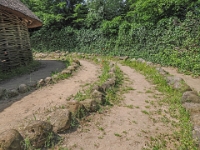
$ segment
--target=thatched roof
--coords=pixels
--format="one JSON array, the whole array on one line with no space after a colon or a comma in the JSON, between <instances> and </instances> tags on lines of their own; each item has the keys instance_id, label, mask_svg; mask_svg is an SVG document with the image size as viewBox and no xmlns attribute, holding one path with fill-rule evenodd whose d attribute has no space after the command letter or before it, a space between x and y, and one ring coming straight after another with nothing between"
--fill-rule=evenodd
<instances>
[{"instance_id":1,"label":"thatched roof","mask_svg":"<svg viewBox=\"0 0 200 150\"><path fill-rule=\"evenodd\" d=\"M8 12L12 13L21 18L23 18L27 20L28 22L28 28L33 28L37 27L42 26L42 23L40 19L29 9L19 0L0 0L0 10L4 10Z\"/></svg>"}]
</instances>

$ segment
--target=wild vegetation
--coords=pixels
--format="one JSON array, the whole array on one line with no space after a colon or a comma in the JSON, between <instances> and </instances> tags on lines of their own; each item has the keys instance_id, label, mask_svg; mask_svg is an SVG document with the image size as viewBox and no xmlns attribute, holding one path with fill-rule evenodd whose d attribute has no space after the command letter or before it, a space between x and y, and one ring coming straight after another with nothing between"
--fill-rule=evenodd
<instances>
[{"instance_id":1,"label":"wild vegetation","mask_svg":"<svg viewBox=\"0 0 200 150\"><path fill-rule=\"evenodd\" d=\"M168 138L172 140L172 142L174 138L180 142L178 145L175 141L176 149L189 149L196 150L197 148L193 139L191 131L192 131L192 125L190 121L190 117L188 111L185 111L185 108L181 105L181 101L180 100L182 96L183 91L180 89L175 90L170 86L167 83L165 78L160 74L158 72L154 67L150 67L144 63L133 62L129 61L125 61L123 64L127 65L135 69L145 75L147 79L151 82L156 85L156 89L162 93L166 95L163 99L159 102L158 103L160 107L166 105L170 106L167 113L170 114L171 118L173 118L179 120L178 122L175 121L164 116L163 121L167 124L171 124L176 130L171 138L170 135L167 139L167 136L163 135L159 137L153 137L152 141L153 142L149 144L150 149L156 149L154 150L161 149L166 149L166 143L170 141L167 141ZM144 113L149 115L149 113L145 111L142 113ZM155 105L151 100L151 105ZM150 115L153 119L154 118L153 114ZM163 111L165 110L161 110L159 111ZM149 103L149 101L146 102ZM160 114L160 112L157 113Z\"/></svg>"},{"instance_id":2,"label":"wild vegetation","mask_svg":"<svg viewBox=\"0 0 200 150\"><path fill-rule=\"evenodd\" d=\"M43 22L43 28L31 30L31 41L33 50L40 51L46 51L63 50L73 52L95 53L107 55L125 55L137 58L141 57L153 62L165 65L177 67L186 73L192 73L196 75L200 75L200 65L199 42L200 34L199 21L200 11L199 9L200 1L196 0L158 0L160 1L148 0L145 1L141 0L87 0L59 0L53 1L45 0L41 1L31 0L21 0L32 10L36 13Z\"/></svg>"},{"instance_id":3,"label":"wild vegetation","mask_svg":"<svg viewBox=\"0 0 200 150\"><path fill-rule=\"evenodd\" d=\"M132 58L144 58L145 60L164 65L176 67L181 71L185 73L191 73L198 76L200 75L200 47L199 43L200 33L199 23L200 11L199 6L200 0L155 0L106 0L45 0L41 1L33 0L20 0L24 3L43 21L43 27L36 29L30 29L31 37L31 42L33 51L41 51L49 52L58 50L63 51L83 53L92 53L99 54L103 56L128 56ZM177 122L170 120L164 116L162 122L169 123L178 130L168 137L169 141L167 141L165 136L161 137L152 137L152 140L147 149L167 149L166 143L174 140L176 149L197 149L196 144L193 139L192 134L192 126L189 114L181 104L181 98L184 91L174 89L168 85L165 79L154 67L149 67L146 64L128 60L121 63L131 67L145 75L146 78L155 85L158 91L166 95L158 104L161 106L167 105L169 108L168 112L171 118L178 120ZM118 102L119 98L117 94L120 91L118 87L112 87L106 91L106 101L105 105L111 105ZM108 73L110 64L106 61L102 63L103 72L99 79L98 85L100 85L110 77ZM88 98L94 85L82 92L78 92L74 97L80 102ZM119 68L116 67L117 86L121 84L123 78ZM146 110L142 110L143 113L154 119L152 114ZM126 105L127 108L133 109L134 105ZM145 108L155 105L147 101L149 105ZM61 79L66 78L66 76L57 76ZM120 137L120 134L115 133L115 136ZM98 56L95 61L102 56ZM116 61L112 57L111 61ZM134 90L128 88L124 90ZM29 146L28 141L25 145Z\"/></svg>"}]
</instances>

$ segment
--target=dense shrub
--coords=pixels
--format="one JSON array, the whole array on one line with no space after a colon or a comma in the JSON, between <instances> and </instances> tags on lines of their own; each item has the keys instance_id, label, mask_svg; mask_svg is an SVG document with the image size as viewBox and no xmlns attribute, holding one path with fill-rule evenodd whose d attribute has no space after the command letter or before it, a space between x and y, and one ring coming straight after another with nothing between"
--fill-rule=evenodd
<instances>
[{"instance_id":1,"label":"dense shrub","mask_svg":"<svg viewBox=\"0 0 200 150\"><path fill-rule=\"evenodd\" d=\"M38 31L33 33L31 37L31 41L33 49L38 50L52 51L57 50L63 50L71 52L75 52L94 53L106 55L126 55L137 58L141 57L147 60L164 65L177 67L183 71L188 71L200 75L200 26L199 28L200 20L200 11L197 6L198 2L196 5L190 4L188 0L183 3L180 1L175 5L175 1L171 1L165 6L163 2L161 6L154 3L156 8L157 7L164 10L162 11L155 10L150 13L151 9L147 9L146 13L149 12L145 21L145 15L141 16L142 21L138 21L137 17L133 18L135 13L132 9L124 16L118 16L110 20L105 20L101 22L101 27L96 29L74 28L69 26L59 29L54 26L48 29L45 27ZM146 5L150 5L150 0L149 0L140 8L134 9L140 11L145 10ZM180 11L187 6L187 11L180 15ZM140 7L136 3L130 7ZM148 20L153 17L155 17L153 21ZM169 12L173 10L173 15ZM158 16L154 14L158 12ZM176 10L173 6L176 5Z\"/></svg>"}]
</instances>

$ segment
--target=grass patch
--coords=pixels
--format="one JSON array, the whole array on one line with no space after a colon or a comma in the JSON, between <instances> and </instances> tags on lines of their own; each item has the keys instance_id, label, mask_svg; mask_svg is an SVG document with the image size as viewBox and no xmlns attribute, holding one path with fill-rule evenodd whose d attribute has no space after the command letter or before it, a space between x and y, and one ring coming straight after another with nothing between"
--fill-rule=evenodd
<instances>
[{"instance_id":1,"label":"grass patch","mask_svg":"<svg viewBox=\"0 0 200 150\"><path fill-rule=\"evenodd\" d=\"M118 94L121 89L119 88L121 87L123 82L124 76L122 72L118 66L117 65L115 73L116 79L115 86L110 88L111 89L108 89L106 96L106 101L110 103L110 102L114 104L116 104L120 102L122 98L120 94Z\"/></svg>"},{"instance_id":2,"label":"grass patch","mask_svg":"<svg viewBox=\"0 0 200 150\"><path fill-rule=\"evenodd\" d=\"M86 90L77 92L78 93L74 96L74 100L75 99L79 101L85 101L83 100L91 98L91 94L92 90L95 85L99 85L100 86L110 78L111 78L111 75L109 73L110 69L109 64L109 59L111 59L106 57L103 59L102 57L100 62L95 62L98 63L99 63L102 68L102 73L99 77L99 80L96 82L90 85ZM116 103L120 101L121 100L119 94L117 94L122 84L124 78L123 74L119 68L119 67L116 66L115 74L116 80L115 85L106 90L106 94L105 92L106 98L106 104L104 105L110 105L112 103ZM98 59L95 57L91 59L94 60Z\"/></svg>"},{"instance_id":3,"label":"grass patch","mask_svg":"<svg viewBox=\"0 0 200 150\"><path fill-rule=\"evenodd\" d=\"M145 114L150 115L148 114L150 113L145 110L140 111Z\"/></svg>"},{"instance_id":4,"label":"grass patch","mask_svg":"<svg viewBox=\"0 0 200 150\"><path fill-rule=\"evenodd\" d=\"M62 74L56 71L55 71L51 73L52 78L54 76L56 76L56 81L61 80L63 80L68 78L72 75L70 74ZM65 65L66 68L71 65L72 60L66 57L67 58L63 61L62 61Z\"/></svg>"},{"instance_id":5,"label":"grass patch","mask_svg":"<svg viewBox=\"0 0 200 150\"><path fill-rule=\"evenodd\" d=\"M176 134L177 138L175 140L174 145L179 149L188 149L197 150L194 140L192 136L192 123L191 125L189 114L182 105L180 101L180 100L182 96L182 91L180 90L175 90L169 86L163 76L159 74L157 70L153 67L148 66L144 63L134 62L128 60L123 62L121 62L125 65L129 66L134 69L146 76L147 79L151 82L156 85L156 89L161 92L166 96L164 100L162 101L165 103L169 106L169 113L172 118L176 118L178 120L177 123L177 127L178 133L176 130ZM162 148L166 149L166 143L162 141L162 142L158 144L159 139L155 138L154 139L153 141L157 141L151 143L151 147L156 150ZM168 119L165 118L161 119L165 122L167 121L168 123ZM176 143L180 143L177 146Z\"/></svg>"},{"instance_id":6,"label":"grass patch","mask_svg":"<svg viewBox=\"0 0 200 150\"><path fill-rule=\"evenodd\" d=\"M113 134L118 137L122 137L123 136L117 133Z\"/></svg>"},{"instance_id":7,"label":"grass patch","mask_svg":"<svg viewBox=\"0 0 200 150\"><path fill-rule=\"evenodd\" d=\"M134 108L133 105L126 105L125 107L132 109Z\"/></svg>"}]
</instances>

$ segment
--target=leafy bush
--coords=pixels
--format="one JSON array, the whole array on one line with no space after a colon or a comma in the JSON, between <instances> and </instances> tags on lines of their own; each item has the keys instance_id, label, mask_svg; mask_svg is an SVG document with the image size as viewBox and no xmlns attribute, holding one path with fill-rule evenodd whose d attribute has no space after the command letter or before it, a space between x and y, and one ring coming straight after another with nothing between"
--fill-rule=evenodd
<instances>
[{"instance_id":1,"label":"leafy bush","mask_svg":"<svg viewBox=\"0 0 200 150\"><path fill-rule=\"evenodd\" d=\"M166 65L177 67L183 71L192 72L198 75L200 74L200 26L199 28L200 20L200 11L198 7L200 4L195 1L190 4L188 0L182 1L162 1L162 3L156 3L155 1L149 0L140 6L139 5L141 1L139 0L130 6L130 11L124 16L118 16L110 20L105 20L101 22L101 28L95 28L91 26L91 29L80 28L79 29L68 26L60 29L53 25L51 28L44 27L40 30L32 34L31 41L33 49L38 50L46 50L51 51L58 50L66 50L70 52L74 52L95 53L105 55L126 55L137 58L141 57L149 61ZM154 10L146 7L148 6L159 8ZM183 8L187 8L184 13L180 14ZM145 13L141 16L136 14L136 12ZM139 21L137 17L143 17L139 19Z\"/></svg>"}]
</instances>

